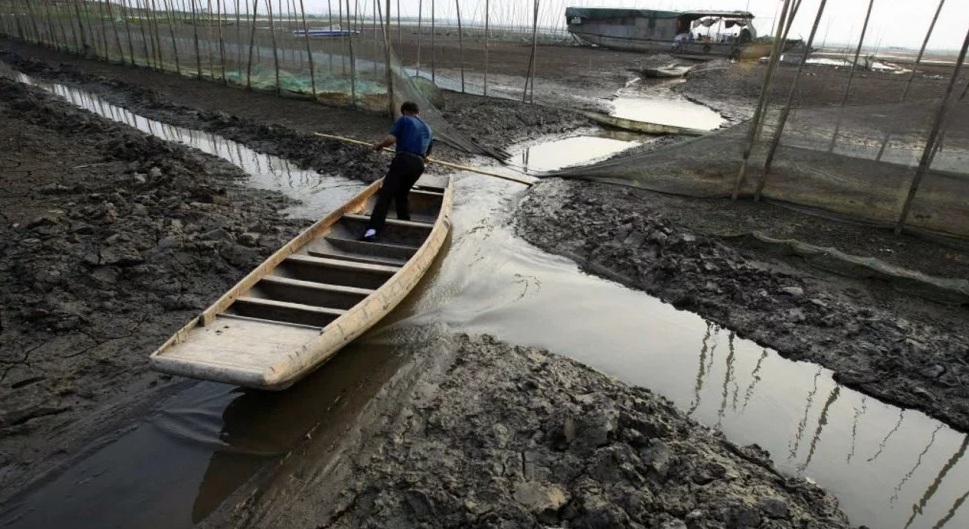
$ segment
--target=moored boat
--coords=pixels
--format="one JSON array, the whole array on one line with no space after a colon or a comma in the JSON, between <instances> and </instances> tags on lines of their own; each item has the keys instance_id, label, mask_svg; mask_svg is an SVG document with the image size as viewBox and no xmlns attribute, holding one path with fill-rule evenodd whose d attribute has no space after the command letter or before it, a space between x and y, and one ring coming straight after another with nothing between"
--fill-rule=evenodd
<instances>
[{"instance_id":1,"label":"moored boat","mask_svg":"<svg viewBox=\"0 0 969 529\"><path fill-rule=\"evenodd\" d=\"M452 177L424 175L410 193L411 221L389 219L378 243L358 240L369 218L366 213L373 207L380 182L371 185L334 212L314 224L267 259L196 318L191 321L150 356L151 368L160 372L266 390L283 390L310 373L393 310L419 282L442 248L449 232L453 193Z\"/></svg>"}]
</instances>

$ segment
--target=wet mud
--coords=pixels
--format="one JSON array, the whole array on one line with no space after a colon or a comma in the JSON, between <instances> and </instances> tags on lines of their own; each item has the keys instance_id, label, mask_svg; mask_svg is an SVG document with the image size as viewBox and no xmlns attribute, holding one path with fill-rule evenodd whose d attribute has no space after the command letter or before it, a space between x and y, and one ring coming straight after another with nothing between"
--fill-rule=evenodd
<instances>
[{"instance_id":1,"label":"wet mud","mask_svg":"<svg viewBox=\"0 0 969 529\"><path fill-rule=\"evenodd\" d=\"M145 358L152 349L298 231L301 224L278 213L292 202L279 195L245 188L241 170L221 160L151 138L88 113L41 91L0 78L0 142L4 146L0 167L2 224L0 228L0 293L0 489L5 497L75 455L84 444L101 435L111 437L151 401L185 382L149 372Z\"/></svg>"},{"instance_id":2,"label":"wet mud","mask_svg":"<svg viewBox=\"0 0 969 529\"><path fill-rule=\"evenodd\" d=\"M863 393L906 408L921 410L963 432L969 431L969 395L965 384L969 371L969 337L966 333L967 308L947 307L892 291L883 285L828 277L809 267L781 260L750 248L738 249L703 231L702 223L690 222L689 204L682 200L674 215L662 210L664 198L648 193L595 184L548 181L535 186L518 212L518 234L540 248L575 259L585 270L642 290L684 310L688 310L793 359L814 362L834 370L836 380Z\"/></svg>"},{"instance_id":3,"label":"wet mud","mask_svg":"<svg viewBox=\"0 0 969 529\"><path fill-rule=\"evenodd\" d=\"M764 451L755 446L739 447L687 418L668 401L642 388L633 388L575 362L536 348L512 346L490 337L460 335L445 340L433 350L433 359L425 354L426 371L414 381L413 397L388 419L387 427L371 437L367 448L332 466L301 459L291 465L301 478L289 481L289 494L237 499L240 507L226 517L209 519L205 526L292 527L310 525L325 527L530 527L565 526L577 528L622 527L707 528L719 527L804 528L838 528L850 526L833 497L805 480L779 476Z\"/></svg>"}]
</instances>

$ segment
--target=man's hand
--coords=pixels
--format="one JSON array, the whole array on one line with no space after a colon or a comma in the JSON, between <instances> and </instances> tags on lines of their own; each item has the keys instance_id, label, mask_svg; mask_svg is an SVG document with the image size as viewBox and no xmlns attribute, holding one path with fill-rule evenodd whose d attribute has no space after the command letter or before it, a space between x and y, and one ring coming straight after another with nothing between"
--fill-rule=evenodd
<instances>
[{"instance_id":1,"label":"man's hand","mask_svg":"<svg viewBox=\"0 0 969 529\"><path fill-rule=\"evenodd\" d=\"M379 151L384 148L383 142L374 142L371 147L375 151Z\"/></svg>"}]
</instances>

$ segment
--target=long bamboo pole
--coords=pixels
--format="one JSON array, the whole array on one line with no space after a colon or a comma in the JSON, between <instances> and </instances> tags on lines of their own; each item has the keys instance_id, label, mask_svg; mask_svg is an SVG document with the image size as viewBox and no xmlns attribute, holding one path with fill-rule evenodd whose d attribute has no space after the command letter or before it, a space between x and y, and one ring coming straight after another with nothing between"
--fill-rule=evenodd
<instances>
[{"instance_id":1,"label":"long bamboo pole","mask_svg":"<svg viewBox=\"0 0 969 529\"><path fill-rule=\"evenodd\" d=\"M309 62L311 85L311 90L315 99L317 97L317 93L315 73L315 68L313 55L310 44L309 29L307 25L304 3L304 0L299 0L303 27L307 50L307 54Z\"/></svg>"},{"instance_id":2,"label":"long bamboo pole","mask_svg":"<svg viewBox=\"0 0 969 529\"><path fill-rule=\"evenodd\" d=\"M242 51L243 47L241 23L242 19L241 9L242 5L241 0L235 0L235 6L236 40L235 44L236 52L235 72L239 72L242 64ZM241 80L237 75L237 81Z\"/></svg>"},{"instance_id":3,"label":"long bamboo pole","mask_svg":"<svg viewBox=\"0 0 969 529\"><path fill-rule=\"evenodd\" d=\"M277 94L281 94L280 67L275 29L274 14L272 7L272 0L266 0L266 5L267 5L270 29L272 44L274 61L276 89Z\"/></svg>"},{"instance_id":4,"label":"long bamboo pole","mask_svg":"<svg viewBox=\"0 0 969 529\"><path fill-rule=\"evenodd\" d=\"M121 15L123 20L128 42L129 58L132 65L136 65L133 38L130 25L130 15L127 8L126 0L120 0Z\"/></svg>"},{"instance_id":5,"label":"long bamboo pole","mask_svg":"<svg viewBox=\"0 0 969 529\"><path fill-rule=\"evenodd\" d=\"M252 87L251 81L252 75L253 54L255 49L256 21L259 0L253 0L252 20L250 41L248 62L247 71L246 89L251 91Z\"/></svg>"},{"instance_id":6,"label":"long bamboo pole","mask_svg":"<svg viewBox=\"0 0 969 529\"><path fill-rule=\"evenodd\" d=\"M159 22L159 3L154 0L150 0L150 9L146 13L146 17L155 65L159 72L166 70L162 31ZM168 26L172 41L173 47L172 51L176 67L176 72L181 76L181 71L178 56L178 50L174 35L174 27L171 10L167 8L167 3L161 6L165 16L165 22Z\"/></svg>"},{"instance_id":7,"label":"long bamboo pole","mask_svg":"<svg viewBox=\"0 0 969 529\"><path fill-rule=\"evenodd\" d=\"M940 0L939 4L927 32L911 72L908 78L904 89L899 101L900 103L904 103L909 93L912 84L917 74L918 68L922 61L929 42L934 30L946 0ZM886 150L892 134L891 129L885 134L878 153L875 160L880 162Z\"/></svg>"},{"instance_id":8,"label":"long bamboo pole","mask_svg":"<svg viewBox=\"0 0 969 529\"><path fill-rule=\"evenodd\" d=\"M436 17L435 10L435 0L431 0L431 75L432 83L436 83L436 74L435 59L436 55L435 38L436 31L435 24Z\"/></svg>"},{"instance_id":9,"label":"long bamboo pole","mask_svg":"<svg viewBox=\"0 0 969 529\"><path fill-rule=\"evenodd\" d=\"M172 5L174 5L174 0L163 0L166 16L167 20L168 19L169 31L173 46L174 60L177 74L181 76L182 72L178 46L174 28L175 24L175 14ZM152 1L153 12L157 14L155 0ZM158 33L157 24L157 16L155 17L156 27L156 34ZM164 68L163 58L162 60L162 68ZM160 43L160 34L159 36L159 45Z\"/></svg>"},{"instance_id":10,"label":"long bamboo pole","mask_svg":"<svg viewBox=\"0 0 969 529\"><path fill-rule=\"evenodd\" d=\"M967 33L942 102L937 113L934 118L932 127L919 165L905 201L898 221L895 228L895 235L901 234L921 182L930 169L936 153L941 130L946 128L949 118L949 108L952 103L952 96L969 49L969 30Z\"/></svg>"},{"instance_id":11,"label":"long bamboo pole","mask_svg":"<svg viewBox=\"0 0 969 529\"><path fill-rule=\"evenodd\" d=\"M203 79L202 61L202 57L198 32L198 18L196 12L196 0L190 0L191 18L191 23L193 27L194 43L196 62L196 69L197 79Z\"/></svg>"},{"instance_id":12,"label":"long bamboo pole","mask_svg":"<svg viewBox=\"0 0 969 529\"><path fill-rule=\"evenodd\" d=\"M118 31L118 24L114 17L114 11L111 7L111 2L105 2L104 4L108 11L108 16L111 20L111 26L114 31L114 40L118 47L118 54L121 58L121 64L125 64L126 62L124 55L124 46L121 45L121 35Z\"/></svg>"},{"instance_id":13,"label":"long bamboo pole","mask_svg":"<svg viewBox=\"0 0 969 529\"><path fill-rule=\"evenodd\" d=\"M775 70L780 61L780 53L783 43L784 22L788 16L791 0L784 0L781 15L781 23L777 25L769 63L765 75L764 83L755 113L750 122L750 128L745 149L742 156L742 162L734 184L731 200L736 201L745 180L750 157L759 135L761 120L766 111L766 104L772 85Z\"/></svg>"},{"instance_id":14,"label":"long bamboo pole","mask_svg":"<svg viewBox=\"0 0 969 529\"><path fill-rule=\"evenodd\" d=\"M383 25L383 30L385 57L385 74L387 87L388 105L389 116L392 118L396 117L396 101L395 103L392 63L391 24L391 0L386 0L385 4L386 8L386 18Z\"/></svg>"},{"instance_id":15,"label":"long bamboo pole","mask_svg":"<svg viewBox=\"0 0 969 529\"><path fill-rule=\"evenodd\" d=\"M532 186L535 182L530 180L526 180L520 177L490 172L475 168L452 163L430 158L427 161L441 166L463 171L471 172ZM324 138L338 141L350 144L368 147L372 147L372 143L367 142L351 138L335 135L315 132L314 135ZM386 148L381 152L394 152L392 149Z\"/></svg>"},{"instance_id":16,"label":"long bamboo pole","mask_svg":"<svg viewBox=\"0 0 969 529\"><path fill-rule=\"evenodd\" d=\"M875 0L870 0L866 16L859 41L849 73L848 81L846 86L845 93L842 100L841 107L845 106L849 97L852 83L866 35L869 24L872 11ZM836 122L836 127L827 152L833 152L840 130L842 122L842 113L839 113Z\"/></svg>"},{"instance_id":17,"label":"long bamboo pole","mask_svg":"<svg viewBox=\"0 0 969 529\"><path fill-rule=\"evenodd\" d=\"M351 90L351 106L356 107L356 64L353 45L353 34L351 33L348 37L350 60ZM350 0L346 0L347 19L350 20Z\"/></svg>"},{"instance_id":18,"label":"long bamboo pole","mask_svg":"<svg viewBox=\"0 0 969 529\"><path fill-rule=\"evenodd\" d=\"M485 0L485 27L484 50L484 69L483 94L486 98L488 95L489 52L490 30L490 0Z\"/></svg>"},{"instance_id":19,"label":"long bamboo pole","mask_svg":"<svg viewBox=\"0 0 969 529\"><path fill-rule=\"evenodd\" d=\"M940 131L947 127L949 119L949 108L952 103L952 95L959 78L959 74L962 70L962 64L966 59L966 53L969 49L969 31L967 31L954 69L941 104L933 120L929 138L926 142L919 165L908 191L908 195L905 199L905 203L902 207L902 212L895 227L895 235L901 234L916 195L922 180L932 167L932 163L938 150L936 145L939 140Z\"/></svg>"},{"instance_id":20,"label":"long bamboo pole","mask_svg":"<svg viewBox=\"0 0 969 529\"><path fill-rule=\"evenodd\" d=\"M464 57L463 36L463 32L460 7L460 0L455 0L458 28L459 50L459 56L461 80L461 92L465 94L465 70Z\"/></svg>"},{"instance_id":21,"label":"long bamboo pole","mask_svg":"<svg viewBox=\"0 0 969 529\"><path fill-rule=\"evenodd\" d=\"M756 190L754 200L759 201L767 179L775 154L780 142L783 131L789 116L803 70L806 64L825 9L827 0L821 0L812 29L801 60L790 88L789 95L778 122Z\"/></svg>"},{"instance_id":22,"label":"long bamboo pole","mask_svg":"<svg viewBox=\"0 0 969 529\"><path fill-rule=\"evenodd\" d=\"M214 80L216 79L212 46L213 41L212 22L211 11L212 13L212 0L207 0L206 3L205 20L206 36L205 47L208 58L210 79ZM199 3L199 10L201 14L202 5L201 0Z\"/></svg>"},{"instance_id":23,"label":"long bamboo pole","mask_svg":"<svg viewBox=\"0 0 969 529\"><path fill-rule=\"evenodd\" d=\"M216 5L217 21L220 63L220 72L223 85L227 85L228 83L226 75L226 58L224 36L223 23L222 0L216 0Z\"/></svg>"}]
</instances>

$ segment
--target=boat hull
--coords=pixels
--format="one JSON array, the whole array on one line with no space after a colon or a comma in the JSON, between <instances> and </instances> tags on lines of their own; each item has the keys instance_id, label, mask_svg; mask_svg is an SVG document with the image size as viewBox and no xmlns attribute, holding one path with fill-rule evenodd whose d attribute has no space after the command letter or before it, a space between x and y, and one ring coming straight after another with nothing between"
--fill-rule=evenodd
<instances>
[{"instance_id":1,"label":"boat hull","mask_svg":"<svg viewBox=\"0 0 969 529\"><path fill-rule=\"evenodd\" d=\"M187 324L150 356L150 368L160 372L193 378L228 383L251 388L275 391L286 389L321 366L343 347L372 327L401 303L420 281L444 246L451 228L451 211L453 203L453 180L448 176L441 199L440 208L429 233L410 258L397 267L359 263L349 259L341 265L338 259L320 259L313 257L313 250L344 216L362 212L375 198L380 182L371 185L338 210L316 223L274 254L199 316ZM342 266L362 274L369 272L392 274L362 300L340 311L340 315L322 327L283 321L273 321L232 313L233 304L242 301L286 263L295 259L310 262L325 261L331 266ZM274 280L284 286L312 284L284 278ZM290 309L287 303L275 302L279 311ZM339 287L351 294L358 294L362 289Z\"/></svg>"}]
</instances>

